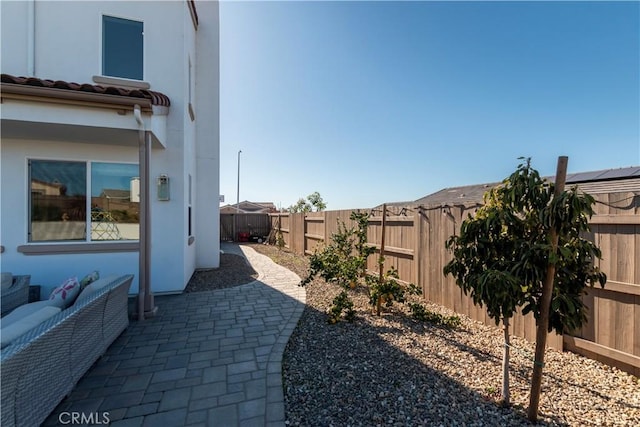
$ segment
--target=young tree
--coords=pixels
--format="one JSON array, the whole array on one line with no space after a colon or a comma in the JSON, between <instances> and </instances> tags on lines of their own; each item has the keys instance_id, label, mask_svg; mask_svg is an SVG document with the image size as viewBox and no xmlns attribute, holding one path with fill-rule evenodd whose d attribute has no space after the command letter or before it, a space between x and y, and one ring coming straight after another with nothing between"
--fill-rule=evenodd
<instances>
[{"instance_id":1,"label":"young tree","mask_svg":"<svg viewBox=\"0 0 640 427\"><path fill-rule=\"evenodd\" d=\"M326 209L326 204L321 196L319 192L316 191L308 196L307 199L310 204L314 207L316 211L322 211Z\"/></svg>"},{"instance_id":2,"label":"young tree","mask_svg":"<svg viewBox=\"0 0 640 427\"><path fill-rule=\"evenodd\" d=\"M575 187L554 197L554 185L542 179L537 171L530 166L530 159L526 159L509 178L505 179L502 184L485 194L485 205L462 223L459 235L450 237L446 245L455 257L444 267L444 273L453 275L463 291L471 296L475 304L487 307L488 315L498 323L503 322L505 339L503 365L503 396L505 404L509 403L508 363L509 359L509 320L520 306L523 313L533 312L537 322L540 322L543 283L550 263L555 265L552 296L549 306L548 331L554 330L559 333L580 327L586 321L586 308L581 300L586 284L593 286L597 281L603 287L607 278L594 264L594 260L602 256L595 244L580 236L589 230L588 219L593 213L594 198L579 192ZM557 237L557 254L550 238L552 229ZM534 361L534 369L540 368L541 361Z\"/></svg>"}]
</instances>

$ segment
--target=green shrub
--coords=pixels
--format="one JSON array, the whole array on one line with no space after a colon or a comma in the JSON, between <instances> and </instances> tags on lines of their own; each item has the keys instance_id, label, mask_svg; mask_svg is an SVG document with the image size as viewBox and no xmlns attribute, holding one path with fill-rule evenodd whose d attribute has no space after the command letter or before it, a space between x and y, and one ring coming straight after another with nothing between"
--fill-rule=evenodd
<instances>
[{"instance_id":1,"label":"green shrub","mask_svg":"<svg viewBox=\"0 0 640 427\"><path fill-rule=\"evenodd\" d=\"M329 313L328 323L332 324L337 323L340 319L344 310L345 312L345 318L348 322L352 322L355 318L355 311L353 308L353 302L349 297L346 291L343 291L335 297L333 301L333 305L330 310Z\"/></svg>"},{"instance_id":2,"label":"green shrub","mask_svg":"<svg viewBox=\"0 0 640 427\"><path fill-rule=\"evenodd\" d=\"M448 328L456 328L461 326L461 319L457 316L444 316L438 313L430 311L424 307L424 305L417 303L410 303L409 308L411 312L413 318L420 321L425 321L433 324L438 325L444 326Z\"/></svg>"}]
</instances>

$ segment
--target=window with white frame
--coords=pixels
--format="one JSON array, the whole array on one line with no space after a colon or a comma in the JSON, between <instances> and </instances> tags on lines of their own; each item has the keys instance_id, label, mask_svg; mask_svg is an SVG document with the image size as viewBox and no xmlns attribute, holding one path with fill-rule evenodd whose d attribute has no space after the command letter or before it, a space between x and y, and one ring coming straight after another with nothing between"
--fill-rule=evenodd
<instances>
[{"instance_id":1,"label":"window with white frame","mask_svg":"<svg viewBox=\"0 0 640 427\"><path fill-rule=\"evenodd\" d=\"M120 18L104 15L102 21L102 72L103 76L118 77L139 80L143 80L143 56L144 52L143 41L144 34L143 22Z\"/></svg>"},{"instance_id":2,"label":"window with white frame","mask_svg":"<svg viewBox=\"0 0 640 427\"><path fill-rule=\"evenodd\" d=\"M29 189L30 193L29 232L28 240L32 242L81 241L118 241L139 239L139 215L140 187L138 164L47 160L30 159L29 164Z\"/></svg>"}]
</instances>

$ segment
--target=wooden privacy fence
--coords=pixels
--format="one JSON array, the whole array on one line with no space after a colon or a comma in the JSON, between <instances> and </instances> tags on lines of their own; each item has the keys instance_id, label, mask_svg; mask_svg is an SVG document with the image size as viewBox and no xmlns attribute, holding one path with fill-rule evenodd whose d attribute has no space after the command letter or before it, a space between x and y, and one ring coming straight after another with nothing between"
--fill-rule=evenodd
<instances>
[{"instance_id":1,"label":"wooden privacy fence","mask_svg":"<svg viewBox=\"0 0 640 427\"><path fill-rule=\"evenodd\" d=\"M257 236L267 236L271 229L271 221L268 214L264 213L253 213L249 214L243 213L238 214L220 214L220 241L239 241L238 233L248 233Z\"/></svg>"},{"instance_id":2,"label":"wooden privacy fence","mask_svg":"<svg viewBox=\"0 0 640 427\"><path fill-rule=\"evenodd\" d=\"M598 286L588 291L588 295L582 300L589 309L589 322L579 331L570 336L565 335L564 344L566 349L580 353L597 360L619 367L640 377L640 197L637 192L620 192L622 193L592 194L597 201L594 215L591 220L591 238L602 250L602 259L598 262L599 266L607 275L608 279L604 289Z\"/></svg>"},{"instance_id":3,"label":"wooden privacy fence","mask_svg":"<svg viewBox=\"0 0 640 427\"><path fill-rule=\"evenodd\" d=\"M584 300L589 309L588 322L581 330L565 336L550 333L547 346L559 350L570 350L640 376L640 198L632 193L594 194L597 201L596 214L591 220L592 230L590 237L601 247L603 259L598 263L609 279L605 289L591 288ZM451 235L458 232L462 221L478 208L478 203L449 205L390 207L385 218L385 270L393 266L397 269L401 280L419 285L426 299L494 327L495 323L487 314L486 309L475 306L471 298L464 295L452 276L444 276L443 267L452 257L445 247L445 243ZM272 229L281 231L286 247L299 254L310 254L328 238L338 230L338 221L343 221L348 227L354 224L348 219L353 209L295 214L270 214ZM518 314L512 319L510 327L513 334L535 343L536 327L532 313L525 316ZM379 251L382 240L382 209L376 210L359 210L371 212L367 240ZM372 271L377 269L376 256L371 256L367 267Z\"/></svg>"}]
</instances>

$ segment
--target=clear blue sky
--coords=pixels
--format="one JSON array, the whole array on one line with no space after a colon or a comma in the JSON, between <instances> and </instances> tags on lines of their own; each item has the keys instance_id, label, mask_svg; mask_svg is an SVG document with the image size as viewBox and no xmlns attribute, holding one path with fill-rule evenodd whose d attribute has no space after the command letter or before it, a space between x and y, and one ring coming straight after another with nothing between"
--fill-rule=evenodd
<instances>
[{"instance_id":1,"label":"clear blue sky","mask_svg":"<svg viewBox=\"0 0 640 427\"><path fill-rule=\"evenodd\" d=\"M238 150L242 150L240 170L240 200L271 201L284 208L317 190L331 209L366 208L386 202L414 200L446 187L500 181L515 170L520 156L532 157L533 166L544 175L554 175L558 155L568 155L570 173L640 165L640 2L220 2L221 83L221 162L220 191L229 203L236 203Z\"/></svg>"}]
</instances>

